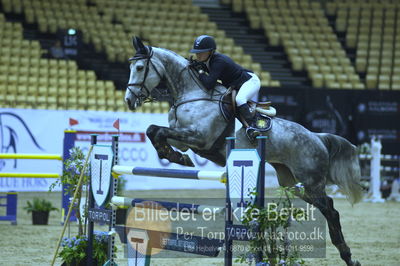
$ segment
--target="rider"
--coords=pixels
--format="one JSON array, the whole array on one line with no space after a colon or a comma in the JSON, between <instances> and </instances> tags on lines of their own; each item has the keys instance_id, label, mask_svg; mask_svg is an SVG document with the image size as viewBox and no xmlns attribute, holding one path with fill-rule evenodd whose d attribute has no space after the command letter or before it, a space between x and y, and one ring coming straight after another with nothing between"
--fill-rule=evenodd
<instances>
[{"instance_id":1,"label":"rider","mask_svg":"<svg viewBox=\"0 0 400 266\"><path fill-rule=\"evenodd\" d=\"M213 37L208 35L200 35L194 42L193 49L190 50L191 53L195 53L198 60L206 65L208 74L205 73L203 69L199 69L199 78L205 87L210 90L214 88L218 80L221 80L223 85L226 87L232 87L238 91L236 98L235 98L239 113L249 125L254 124L254 118L250 111L247 102L255 96L257 96L260 88L260 81L257 75L235 63L231 58L223 54L216 52L216 43Z\"/></svg>"}]
</instances>

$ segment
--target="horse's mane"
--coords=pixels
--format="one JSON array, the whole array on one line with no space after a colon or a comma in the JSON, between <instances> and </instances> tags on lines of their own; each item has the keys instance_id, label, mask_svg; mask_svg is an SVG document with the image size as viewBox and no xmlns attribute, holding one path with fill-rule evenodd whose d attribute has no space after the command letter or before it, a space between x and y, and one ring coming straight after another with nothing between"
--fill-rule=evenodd
<instances>
[{"instance_id":1,"label":"horse's mane","mask_svg":"<svg viewBox=\"0 0 400 266\"><path fill-rule=\"evenodd\" d=\"M214 90L206 90L202 84L200 87L200 88L208 94L212 95L211 96L215 94L215 92L221 93L223 93L228 89L219 82L217 82ZM165 48L159 47L153 47L159 49L183 61L187 64L189 63L189 60L173 51ZM197 76L192 76L196 81L197 83L201 83ZM221 91L222 89L222 92Z\"/></svg>"},{"instance_id":2,"label":"horse's mane","mask_svg":"<svg viewBox=\"0 0 400 266\"><path fill-rule=\"evenodd\" d=\"M182 59L186 61L187 63L189 60L181 55L180 55L173 51L165 48L159 47L154 47L160 49L177 57L180 59Z\"/></svg>"}]
</instances>

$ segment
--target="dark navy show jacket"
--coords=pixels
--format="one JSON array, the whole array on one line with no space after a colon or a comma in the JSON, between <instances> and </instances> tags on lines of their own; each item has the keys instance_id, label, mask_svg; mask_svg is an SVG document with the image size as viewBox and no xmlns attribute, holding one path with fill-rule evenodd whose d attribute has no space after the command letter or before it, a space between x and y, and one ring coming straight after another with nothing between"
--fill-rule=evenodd
<instances>
[{"instance_id":1,"label":"dark navy show jacket","mask_svg":"<svg viewBox=\"0 0 400 266\"><path fill-rule=\"evenodd\" d=\"M221 80L223 85L228 88L228 87L232 86L236 89L240 88L242 84L251 78L250 74L247 72L250 72L234 62L231 58L223 54L218 53L214 53L209 60L209 73L208 75L204 73L199 75L200 80L206 88L210 90L214 88L217 82L217 80Z\"/></svg>"}]
</instances>

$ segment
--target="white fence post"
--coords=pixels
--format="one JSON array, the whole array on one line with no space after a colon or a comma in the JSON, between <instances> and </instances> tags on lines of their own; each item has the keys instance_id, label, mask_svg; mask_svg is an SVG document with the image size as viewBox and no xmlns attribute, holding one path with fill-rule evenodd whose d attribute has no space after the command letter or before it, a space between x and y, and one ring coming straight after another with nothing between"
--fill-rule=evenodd
<instances>
[{"instance_id":1,"label":"white fence post","mask_svg":"<svg viewBox=\"0 0 400 266\"><path fill-rule=\"evenodd\" d=\"M380 190L381 182L380 170L381 166L381 153L382 145L380 139L374 136L371 140L371 151L370 174L370 186L369 190L370 198L366 201L377 202L384 202L384 198L383 200Z\"/></svg>"}]
</instances>

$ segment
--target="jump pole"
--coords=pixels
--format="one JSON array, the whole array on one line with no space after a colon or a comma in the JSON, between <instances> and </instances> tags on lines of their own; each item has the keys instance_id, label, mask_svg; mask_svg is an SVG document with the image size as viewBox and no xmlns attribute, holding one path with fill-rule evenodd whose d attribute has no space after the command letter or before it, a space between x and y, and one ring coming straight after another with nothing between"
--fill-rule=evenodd
<instances>
[{"instance_id":1,"label":"jump pole","mask_svg":"<svg viewBox=\"0 0 400 266\"><path fill-rule=\"evenodd\" d=\"M0 159L30 159L49 160L58 160L62 161L63 159L64 158L60 155L54 154L25 154L7 153L1 153L0 155Z\"/></svg>"},{"instance_id":2,"label":"jump pole","mask_svg":"<svg viewBox=\"0 0 400 266\"><path fill-rule=\"evenodd\" d=\"M130 175L136 175L157 177L168 178L191 179L201 180L222 181L226 179L226 172L222 171L212 171L190 170L171 169L157 168L135 167L116 165L114 165L112 170L116 174L121 175L125 174Z\"/></svg>"}]
</instances>

